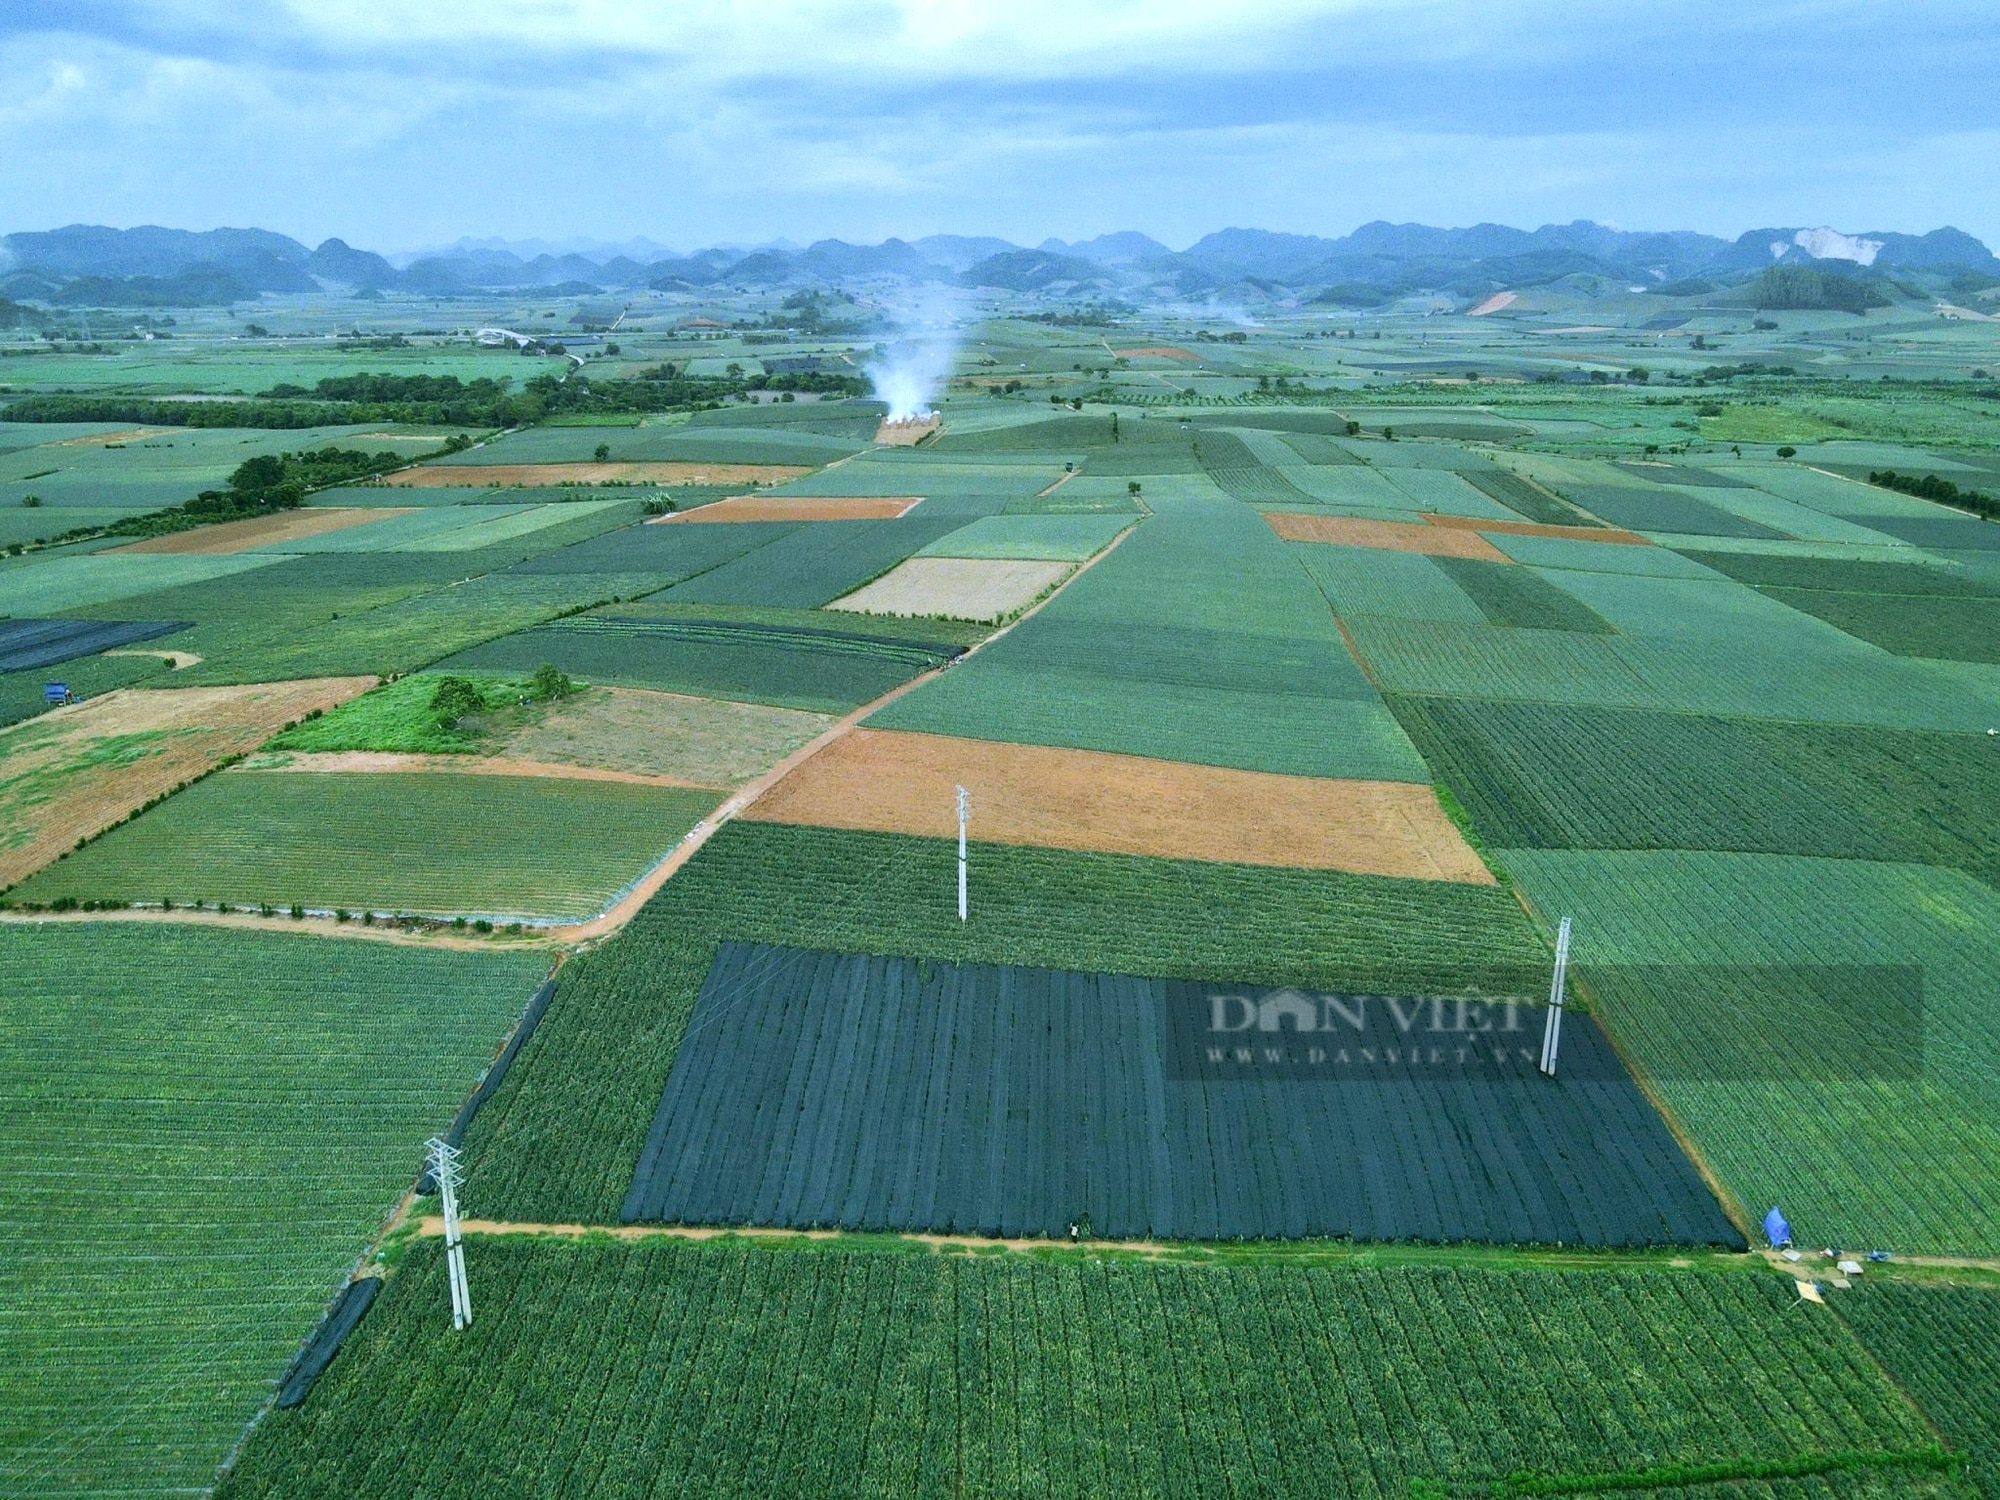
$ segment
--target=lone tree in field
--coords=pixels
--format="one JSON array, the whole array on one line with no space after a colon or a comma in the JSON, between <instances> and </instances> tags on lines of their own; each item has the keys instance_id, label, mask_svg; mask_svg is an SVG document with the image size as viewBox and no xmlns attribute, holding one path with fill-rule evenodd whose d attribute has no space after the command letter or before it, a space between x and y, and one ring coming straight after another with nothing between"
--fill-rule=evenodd
<instances>
[{"instance_id":1,"label":"lone tree in field","mask_svg":"<svg viewBox=\"0 0 2000 1500\"><path fill-rule=\"evenodd\" d=\"M575 684L567 675L551 663L544 663L536 669L532 676L530 684L532 696L538 701L547 702L559 701L572 695L577 691Z\"/></svg>"},{"instance_id":2,"label":"lone tree in field","mask_svg":"<svg viewBox=\"0 0 2000 1500\"><path fill-rule=\"evenodd\" d=\"M602 462L608 461L610 454L610 449L608 443L599 442L594 449L595 461Z\"/></svg>"},{"instance_id":3,"label":"lone tree in field","mask_svg":"<svg viewBox=\"0 0 2000 1500\"><path fill-rule=\"evenodd\" d=\"M466 716L480 712L487 708L486 700L475 683L465 677L447 676L440 679L430 705L441 728L452 729Z\"/></svg>"}]
</instances>

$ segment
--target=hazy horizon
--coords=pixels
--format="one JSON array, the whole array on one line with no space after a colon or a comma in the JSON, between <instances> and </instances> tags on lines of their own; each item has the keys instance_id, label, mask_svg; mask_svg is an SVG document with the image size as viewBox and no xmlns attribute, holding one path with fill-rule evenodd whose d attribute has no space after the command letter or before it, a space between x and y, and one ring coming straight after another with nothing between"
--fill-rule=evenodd
<instances>
[{"instance_id":1,"label":"hazy horizon","mask_svg":"<svg viewBox=\"0 0 2000 1500\"><path fill-rule=\"evenodd\" d=\"M1682 0L1646 10L1528 1L1497 15L1459 0L1282 0L1249 23L1220 7L1114 2L1082 14L1044 4L773 4L746 18L733 7L696 3L659 17L611 0L445 4L394 17L351 1L260 0L227 8L202 0L29 0L0 19L0 136L12 165L0 187L0 226L13 231L80 223L253 226L402 253L478 238L655 242L683 250L721 243L994 235L1025 246L1135 227L1177 249L1224 225L1337 237L1372 219L1440 225L1567 223L1580 218L1722 236L1776 224L1919 233L1950 224L1991 243L2000 238L2000 135L1981 104L2000 86L2000 52L1985 8L1953 0L1883 26L1879 6L1816 0L1751 13Z\"/></svg>"}]
</instances>

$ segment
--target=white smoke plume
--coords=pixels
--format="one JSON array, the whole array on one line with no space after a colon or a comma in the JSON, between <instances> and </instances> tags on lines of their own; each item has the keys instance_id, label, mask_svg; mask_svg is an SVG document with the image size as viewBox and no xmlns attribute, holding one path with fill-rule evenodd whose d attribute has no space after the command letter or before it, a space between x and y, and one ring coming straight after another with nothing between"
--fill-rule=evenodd
<instances>
[{"instance_id":1,"label":"white smoke plume","mask_svg":"<svg viewBox=\"0 0 2000 1500\"><path fill-rule=\"evenodd\" d=\"M929 420L935 413L935 404L949 377L960 338L961 323L953 300L939 288L918 304L894 311L898 331L879 356L865 366L876 397L888 404L887 420L893 424Z\"/></svg>"}]
</instances>

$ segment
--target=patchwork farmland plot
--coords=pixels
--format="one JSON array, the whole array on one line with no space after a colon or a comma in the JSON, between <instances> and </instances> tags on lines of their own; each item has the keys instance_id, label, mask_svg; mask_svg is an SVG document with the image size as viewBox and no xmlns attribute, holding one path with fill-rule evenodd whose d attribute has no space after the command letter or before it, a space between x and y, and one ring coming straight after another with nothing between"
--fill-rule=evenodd
<instances>
[{"instance_id":1,"label":"patchwork farmland plot","mask_svg":"<svg viewBox=\"0 0 2000 1500\"><path fill-rule=\"evenodd\" d=\"M1292 553L1253 512L1228 502L1161 498L1158 513L1032 617L960 667L896 701L870 719L874 727L1121 753L1299 775L1427 782L1428 775L1344 646L1323 599ZM1234 581L1226 593L1214 585L1224 575Z\"/></svg>"},{"instance_id":2,"label":"patchwork farmland plot","mask_svg":"<svg viewBox=\"0 0 2000 1500\"><path fill-rule=\"evenodd\" d=\"M1985 1497L2000 1491L2000 1294L1991 1289L1876 1285L1842 1305L1842 1316L1896 1381L1919 1401L1954 1447L1970 1456L1965 1478Z\"/></svg>"},{"instance_id":3,"label":"patchwork farmland plot","mask_svg":"<svg viewBox=\"0 0 2000 1500\"><path fill-rule=\"evenodd\" d=\"M0 1259L0 1411L0 1484L10 1493L55 1497L202 1490L417 1168L422 1141L447 1123L547 966L539 954L424 951L217 929L99 924L0 925Z\"/></svg>"},{"instance_id":4,"label":"patchwork farmland plot","mask_svg":"<svg viewBox=\"0 0 2000 1500\"><path fill-rule=\"evenodd\" d=\"M1956 866L2000 885L2000 757L1989 736L1784 722L1775 720L1513 702L1391 697L1397 717L1491 845L1513 848L1675 849L1775 853Z\"/></svg>"},{"instance_id":5,"label":"patchwork farmland plot","mask_svg":"<svg viewBox=\"0 0 2000 1500\"><path fill-rule=\"evenodd\" d=\"M1024 609L1060 583L1072 570L1071 563L922 556L909 558L857 591L830 602L828 608L859 613L907 616L936 616L995 623Z\"/></svg>"},{"instance_id":6,"label":"patchwork farmland plot","mask_svg":"<svg viewBox=\"0 0 2000 1500\"><path fill-rule=\"evenodd\" d=\"M723 944L705 981L622 1210L627 1220L1060 1237L1075 1223L1102 1237L1188 1239L1333 1237L1622 1245L1743 1243L1586 1016L1570 1019L1560 1081L1535 1072L1541 1008L1276 992L1035 969L881 959L752 944ZM1325 1139L1348 1144L1338 1163L1304 1144Z\"/></svg>"},{"instance_id":7,"label":"patchwork farmland plot","mask_svg":"<svg viewBox=\"0 0 2000 1500\"><path fill-rule=\"evenodd\" d=\"M962 645L889 633L881 621L822 615L809 624L795 617L776 623L697 608L685 613L640 614L628 608L621 612L580 616L502 638L441 663L442 668L530 672L543 661L595 682L833 713L848 712L958 655ZM934 636L945 633L934 620L920 623Z\"/></svg>"},{"instance_id":8,"label":"patchwork farmland plot","mask_svg":"<svg viewBox=\"0 0 2000 1500\"><path fill-rule=\"evenodd\" d=\"M486 1494L501 1481L552 1491L588 1452L595 1493L618 1498L729 1490L788 1495L1011 1493L1030 1475L1037 1493L1058 1497L1218 1494L1247 1483L1266 1496L1402 1497L1421 1481L1472 1488L1524 1471L1573 1479L1710 1463L1725 1473L1855 1451L1892 1456L1885 1489L1808 1481L1728 1489L1791 1499L1950 1494L1952 1477L1921 1468L1934 1434L1835 1316L1798 1316L1790 1287L1772 1278L1615 1270L1602 1273L1254 1266L866 1253L665 1242L630 1244L474 1239L488 1313L461 1339L435 1333L445 1294L443 1256L425 1245L306 1405L264 1423L220 1492L224 1498L345 1496L402 1484L448 1500ZM1507 1411L1506 1421L1440 1421L1445 1411Z\"/></svg>"},{"instance_id":9,"label":"patchwork farmland plot","mask_svg":"<svg viewBox=\"0 0 2000 1500\"><path fill-rule=\"evenodd\" d=\"M236 771L201 782L17 890L19 900L203 901L394 912L575 918L588 916L660 858L719 800L719 792L584 780L433 773L290 773Z\"/></svg>"},{"instance_id":10,"label":"patchwork farmland plot","mask_svg":"<svg viewBox=\"0 0 2000 1500\"><path fill-rule=\"evenodd\" d=\"M556 709L505 736L502 753L531 761L570 764L679 779L710 786L730 786L754 777L825 731L833 721L827 714L621 688L589 688Z\"/></svg>"},{"instance_id":11,"label":"patchwork farmland plot","mask_svg":"<svg viewBox=\"0 0 2000 1500\"><path fill-rule=\"evenodd\" d=\"M661 597L672 603L817 608L856 589L963 524L963 517L936 513L928 503L905 518L804 527L674 587Z\"/></svg>"},{"instance_id":12,"label":"patchwork farmland plot","mask_svg":"<svg viewBox=\"0 0 2000 1500\"><path fill-rule=\"evenodd\" d=\"M14 884L91 837L235 755L252 749L285 724L353 697L368 687L366 679L323 679L238 688L131 690L111 693L6 730L0 744L0 889Z\"/></svg>"},{"instance_id":13,"label":"patchwork farmland plot","mask_svg":"<svg viewBox=\"0 0 2000 1500\"><path fill-rule=\"evenodd\" d=\"M469 1212L491 1217L558 1222L615 1220L702 981L722 939L927 956L936 959L1299 985L1330 991L1412 994L1527 993L1547 985L1547 955L1512 897L1496 887L982 844L974 846L971 921L960 924L952 902L953 844L894 835L736 822L725 824L612 944L573 963L554 1007L470 1132Z\"/></svg>"},{"instance_id":14,"label":"patchwork farmland plot","mask_svg":"<svg viewBox=\"0 0 2000 1500\"><path fill-rule=\"evenodd\" d=\"M1131 523L1128 516L1083 514L1015 515L985 516L925 546L915 555L973 559L1051 560L1081 562L1097 554Z\"/></svg>"}]
</instances>

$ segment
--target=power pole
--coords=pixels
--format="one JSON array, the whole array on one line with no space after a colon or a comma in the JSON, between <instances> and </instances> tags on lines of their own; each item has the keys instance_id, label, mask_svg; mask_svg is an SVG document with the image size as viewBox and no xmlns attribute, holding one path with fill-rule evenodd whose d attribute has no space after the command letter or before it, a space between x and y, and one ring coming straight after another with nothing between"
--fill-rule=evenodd
<instances>
[{"instance_id":1,"label":"power pole","mask_svg":"<svg viewBox=\"0 0 2000 1500\"><path fill-rule=\"evenodd\" d=\"M968 912L967 885L967 823L969 812L969 794L962 785L956 788L956 800L958 827L957 881L958 915L962 923L967 920Z\"/></svg>"},{"instance_id":2,"label":"power pole","mask_svg":"<svg viewBox=\"0 0 2000 1500\"><path fill-rule=\"evenodd\" d=\"M1572 929L1572 918L1565 916L1560 920L1554 970L1539 1067L1546 1076L1554 1077L1556 1073L1561 1023L1564 1003L1566 972Z\"/></svg>"},{"instance_id":3,"label":"power pole","mask_svg":"<svg viewBox=\"0 0 2000 1500\"><path fill-rule=\"evenodd\" d=\"M456 1191L463 1181L459 1151L440 1137L434 1137L427 1144L432 1173L439 1191L444 1222L448 1274L454 1330L462 1330L472 1322L472 1312L456 1200Z\"/></svg>"}]
</instances>

